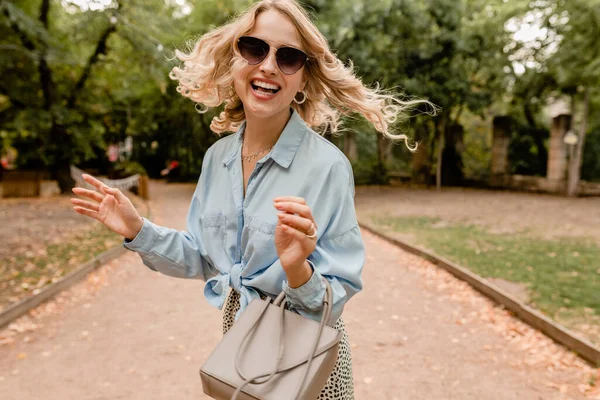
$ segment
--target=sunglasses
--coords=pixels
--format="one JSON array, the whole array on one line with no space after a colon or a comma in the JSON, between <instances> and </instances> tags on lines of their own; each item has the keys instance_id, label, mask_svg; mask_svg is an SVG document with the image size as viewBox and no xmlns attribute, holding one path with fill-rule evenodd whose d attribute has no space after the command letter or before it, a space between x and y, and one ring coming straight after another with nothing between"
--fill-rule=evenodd
<instances>
[{"instance_id":1,"label":"sunglasses","mask_svg":"<svg viewBox=\"0 0 600 400\"><path fill-rule=\"evenodd\" d=\"M282 73L287 75L291 75L297 72L305 65L309 58L307 54L300 50L289 46L283 46L276 49L275 55L277 64ZM237 44L240 53L245 60L251 65L256 65L261 63L269 54L271 47L268 43L261 39L249 36L243 36L238 39Z\"/></svg>"}]
</instances>

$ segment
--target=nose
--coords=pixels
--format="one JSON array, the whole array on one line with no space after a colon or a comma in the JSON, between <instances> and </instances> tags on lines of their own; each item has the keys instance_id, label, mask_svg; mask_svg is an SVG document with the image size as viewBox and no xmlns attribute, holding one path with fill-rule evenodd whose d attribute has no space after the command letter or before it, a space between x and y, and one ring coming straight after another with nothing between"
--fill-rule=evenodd
<instances>
[{"instance_id":1,"label":"nose","mask_svg":"<svg viewBox=\"0 0 600 400\"><path fill-rule=\"evenodd\" d=\"M278 72L278 67L276 61L276 57L275 55L276 51L275 49L271 49L271 50L267 56L263 61L260 66L261 73L262 72L266 74L274 75Z\"/></svg>"}]
</instances>

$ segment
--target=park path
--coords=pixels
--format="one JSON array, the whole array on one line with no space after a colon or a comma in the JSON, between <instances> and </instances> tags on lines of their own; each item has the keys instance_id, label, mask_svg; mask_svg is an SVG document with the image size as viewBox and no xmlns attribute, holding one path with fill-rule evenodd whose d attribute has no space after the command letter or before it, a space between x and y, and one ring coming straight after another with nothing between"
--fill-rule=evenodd
<instances>
[{"instance_id":1,"label":"park path","mask_svg":"<svg viewBox=\"0 0 600 400\"><path fill-rule=\"evenodd\" d=\"M584 399L580 392L591 370L580 360L499 309L467 286L429 263L405 252L364 231L367 256L364 277L365 289L348 304L344 316L352 345L357 399ZM0 398L4 400L204 399L197 370L221 336L221 312L211 307L202 296L202 281L173 279L145 268L136 254L128 252L95 272L90 277L0 333ZM184 229L186 211L195 186L184 184L166 184L153 182L151 186L152 208L156 222L176 228Z\"/></svg>"}]
</instances>

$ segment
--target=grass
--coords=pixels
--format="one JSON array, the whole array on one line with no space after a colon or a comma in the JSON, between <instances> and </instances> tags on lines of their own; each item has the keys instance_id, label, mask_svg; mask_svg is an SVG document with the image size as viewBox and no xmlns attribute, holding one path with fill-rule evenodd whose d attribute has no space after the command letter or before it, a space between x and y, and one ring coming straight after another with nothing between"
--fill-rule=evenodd
<instances>
[{"instance_id":1,"label":"grass","mask_svg":"<svg viewBox=\"0 0 600 400\"><path fill-rule=\"evenodd\" d=\"M90 229L76 234L63 243L49 245L43 252L28 257L24 255L18 255L12 258L0 262L0 304L0 308L4 307L32 294L37 293L42 287L58 280L84 263L92 259L98 255L121 242L122 238L102 225L97 225Z\"/></svg>"},{"instance_id":2,"label":"grass","mask_svg":"<svg viewBox=\"0 0 600 400\"><path fill-rule=\"evenodd\" d=\"M381 227L398 232L414 234L416 244L429 248L437 254L468 268L482 277L498 278L524 284L529 290L531 305L552 316L560 312L571 310L592 310L595 315L600 316L600 248L588 239L565 238L560 240L546 240L530 236L526 233L514 234L500 234L490 233L478 226L457 224L451 225L434 218L372 217L373 222Z\"/></svg>"}]
</instances>

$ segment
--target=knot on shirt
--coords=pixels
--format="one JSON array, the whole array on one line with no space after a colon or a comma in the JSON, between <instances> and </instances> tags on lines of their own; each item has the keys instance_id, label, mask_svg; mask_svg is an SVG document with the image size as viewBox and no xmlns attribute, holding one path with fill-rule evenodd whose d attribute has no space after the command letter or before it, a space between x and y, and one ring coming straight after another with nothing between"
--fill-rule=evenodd
<instances>
[{"instance_id":1,"label":"knot on shirt","mask_svg":"<svg viewBox=\"0 0 600 400\"><path fill-rule=\"evenodd\" d=\"M252 299L260 297L258 292L254 288L245 286L243 281L247 279L242 276L242 265L237 262L228 273L222 273L212 278L207 281L204 290L205 296L211 305L220 309L224 306L229 286L240 294L240 308L236 314L235 319L239 317Z\"/></svg>"}]
</instances>

